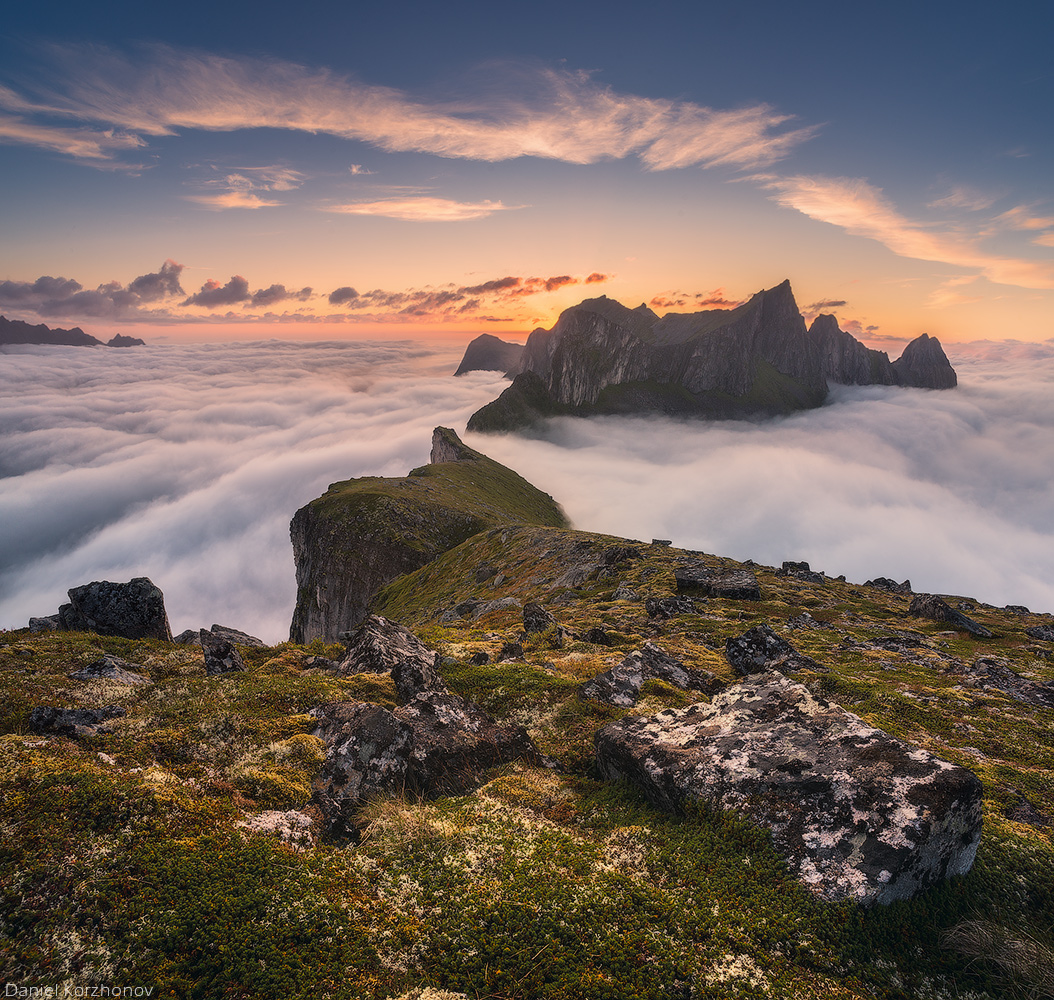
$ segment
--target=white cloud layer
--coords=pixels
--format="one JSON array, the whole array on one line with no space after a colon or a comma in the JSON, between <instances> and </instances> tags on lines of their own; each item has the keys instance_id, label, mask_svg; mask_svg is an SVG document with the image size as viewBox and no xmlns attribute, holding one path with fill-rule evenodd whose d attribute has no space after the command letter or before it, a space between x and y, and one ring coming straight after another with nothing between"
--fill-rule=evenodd
<instances>
[{"instance_id":1,"label":"white cloud layer","mask_svg":"<svg viewBox=\"0 0 1054 1000\"><path fill-rule=\"evenodd\" d=\"M30 616L54 613L68 588L93 580L149 576L163 589L174 630L221 622L276 642L286 635L296 592L287 523L295 510L337 480L363 475L400 475L427 460L431 430L437 423L462 428L469 414L504 385L490 373L451 378L461 348L403 341L382 343L194 345L143 349L5 348L0 378L0 626L21 627ZM561 500L577 527L640 538L669 537L679 545L771 564L794 558L858 582L874 576L910 577L916 588L1054 611L1054 344L989 343L959 350L960 388L946 393L881 387L835 389L831 406L778 421L712 423L620 418L556 421L549 440L472 436L471 442Z\"/></svg>"}]
</instances>

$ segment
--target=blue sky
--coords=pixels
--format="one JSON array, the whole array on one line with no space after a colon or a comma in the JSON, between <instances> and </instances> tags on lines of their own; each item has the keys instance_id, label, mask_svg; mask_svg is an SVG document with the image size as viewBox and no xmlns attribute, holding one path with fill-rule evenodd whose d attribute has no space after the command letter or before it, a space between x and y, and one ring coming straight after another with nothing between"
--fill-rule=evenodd
<instances>
[{"instance_id":1,"label":"blue sky","mask_svg":"<svg viewBox=\"0 0 1054 1000\"><path fill-rule=\"evenodd\" d=\"M104 332L115 325L162 328L172 337L285 336L357 336L364 332L431 328L525 332L587 295L602 293L663 311L727 305L789 277L805 314L833 310L844 327L877 342L930 332L946 340L1054 337L1054 132L1053 9L1047 4L899 3L865 7L830 3L618 4L542 2L528 7L488 3L79 5L61 3L10 11L0 34L0 311L9 316Z\"/></svg>"}]
</instances>

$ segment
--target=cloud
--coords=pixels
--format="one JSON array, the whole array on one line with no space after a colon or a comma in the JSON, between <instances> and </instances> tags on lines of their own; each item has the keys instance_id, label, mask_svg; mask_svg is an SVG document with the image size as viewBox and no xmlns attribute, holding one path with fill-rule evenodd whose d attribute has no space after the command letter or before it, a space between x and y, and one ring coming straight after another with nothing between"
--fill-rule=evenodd
<instances>
[{"instance_id":1,"label":"cloud","mask_svg":"<svg viewBox=\"0 0 1054 1000\"><path fill-rule=\"evenodd\" d=\"M293 512L337 480L360 475L400 475L426 462L434 425L463 426L469 414L501 390L501 377L483 373L452 379L463 344L437 348L409 341L359 342L319 344L180 345L135 352L29 348L5 348L0 377L0 519L7 530L0 532L0 627L22 627L31 615L54 613L68 588L97 579L123 580L146 574L162 588L175 631L223 622L277 642L287 637L296 586L287 525Z\"/></svg>"},{"instance_id":2,"label":"cloud","mask_svg":"<svg viewBox=\"0 0 1054 1000\"><path fill-rule=\"evenodd\" d=\"M283 284L273 284L266 289L260 289L253 293L250 301L252 307L257 308L269 306L281 301L292 299L306 301L311 295L313 290L308 286L297 291L288 291Z\"/></svg>"},{"instance_id":3,"label":"cloud","mask_svg":"<svg viewBox=\"0 0 1054 1000\"><path fill-rule=\"evenodd\" d=\"M287 635L296 589L288 530L291 514L339 479L366 475L397 476L426 461L433 426L463 427L468 415L508 384L487 372L451 378L465 343L361 342L179 345L136 352L51 348L3 348L0 388L0 532L0 627L22 627L31 615L53 614L68 588L93 580L149 576L163 589L174 630L221 622L277 642ZM467 436L471 443L558 498L580 528L637 538L670 537L675 544L771 565L795 558L858 583L878 575L911 579L916 589L1054 611L1054 344L985 343L955 346L960 388L940 393L878 386L836 388L831 405L776 421L706 423L650 417L553 421L545 438Z\"/></svg>"},{"instance_id":4,"label":"cloud","mask_svg":"<svg viewBox=\"0 0 1054 1000\"><path fill-rule=\"evenodd\" d=\"M26 145L62 154L98 167L113 168L139 169L142 165L137 163L120 164L113 162L120 154L140 149L148 144L141 137L112 129L97 131L84 128L73 128L28 122L20 118L0 113L0 143Z\"/></svg>"},{"instance_id":5,"label":"cloud","mask_svg":"<svg viewBox=\"0 0 1054 1000\"><path fill-rule=\"evenodd\" d=\"M139 276L126 287L117 281L101 284L94 290L86 290L77 280L60 277L42 276L32 282L0 281L0 307L24 313L31 312L43 317L83 317L117 319L168 316L168 311L144 308L144 304L183 294L179 279L183 266L171 260L166 260L159 271Z\"/></svg>"},{"instance_id":6,"label":"cloud","mask_svg":"<svg viewBox=\"0 0 1054 1000\"><path fill-rule=\"evenodd\" d=\"M188 297L181 305L185 306L190 305L202 306L211 309L226 305L231 305L251 300L247 280L239 275L233 275L226 284L221 286L215 279L208 279L198 292Z\"/></svg>"},{"instance_id":7,"label":"cloud","mask_svg":"<svg viewBox=\"0 0 1054 1000\"><path fill-rule=\"evenodd\" d=\"M186 199L205 206L214 210L239 209L257 209L282 206L282 202L271 199L263 198L253 193L239 190L233 190L214 194L185 195Z\"/></svg>"},{"instance_id":8,"label":"cloud","mask_svg":"<svg viewBox=\"0 0 1054 1000\"><path fill-rule=\"evenodd\" d=\"M947 208L956 209L960 208L975 211L982 211L992 206L1002 196L996 195L989 195L965 185L957 185L950 190L948 194L927 204L928 208Z\"/></svg>"},{"instance_id":9,"label":"cloud","mask_svg":"<svg viewBox=\"0 0 1054 1000\"><path fill-rule=\"evenodd\" d=\"M598 272L593 272L584 279L585 284L601 283L610 280L611 275Z\"/></svg>"},{"instance_id":10,"label":"cloud","mask_svg":"<svg viewBox=\"0 0 1054 1000\"><path fill-rule=\"evenodd\" d=\"M420 196L421 197L394 198L365 202L357 202L327 207L326 211L344 214L378 216L410 221L462 221L485 218L497 212L517 209L527 206L507 206L499 202L485 201L473 203L459 202L443 198Z\"/></svg>"},{"instance_id":11,"label":"cloud","mask_svg":"<svg viewBox=\"0 0 1054 1000\"><path fill-rule=\"evenodd\" d=\"M807 216L839 227L851 234L876 240L899 256L951 264L976 271L995 282L1037 289L1054 288L1054 265L1046 261L1007 257L988 252L979 245L979 240L953 231L936 229L910 219L899 213L882 191L864 179L803 176L778 177L770 175L756 178L773 193L774 200Z\"/></svg>"},{"instance_id":12,"label":"cloud","mask_svg":"<svg viewBox=\"0 0 1054 1000\"><path fill-rule=\"evenodd\" d=\"M51 45L47 101L0 90L0 107L22 114L48 115L101 124L137 136L173 136L186 129L227 132L253 128L276 128L365 142L388 152L416 152L489 162L532 156L583 164L637 156L648 170L719 166L754 169L774 163L816 133L814 127L787 128L791 117L763 104L729 110L715 109L689 102L621 94L598 83L586 72L526 64L491 64L472 98L457 101L415 96L392 88L366 85L331 71L272 60L227 57L157 45L142 47L129 56L99 46Z\"/></svg>"},{"instance_id":13,"label":"cloud","mask_svg":"<svg viewBox=\"0 0 1054 1000\"><path fill-rule=\"evenodd\" d=\"M370 170L359 164L351 164L348 171L353 175L357 176L364 175L371 175L375 173L374 171Z\"/></svg>"},{"instance_id":14,"label":"cloud","mask_svg":"<svg viewBox=\"0 0 1054 1000\"><path fill-rule=\"evenodd\" d=\"M329 294L328 298L329 304L341 304L351 302L359 297L359 293L353 288L349 286L344 286L335 290Z\"/></svg>"},{"instance_id":15,"label":"cloud","mask_svg":"<svg viewBox=\"0 0 1054 1000\"><path fill-rule=\"evenodd\" d=\"M658 294L649 301L649 305L659 309L690 309L694 312L709 309L730 309L743 304L744 300L732 300L726 297L723 287L706 292L689 293L682 291L671 291Z\"/></svg>"},{"instance_id":16,"label":"cloud","mask_svg":"<svg viewBox=\"0 0 1054 1000\"><path fill-rule=\"evenodd\" d=\"M804 306L802 311L805 313L820 313L831 309L843 307L847 305L846 300L842 300L824 299L808 305Z\"/></svg>"}]
</instances>

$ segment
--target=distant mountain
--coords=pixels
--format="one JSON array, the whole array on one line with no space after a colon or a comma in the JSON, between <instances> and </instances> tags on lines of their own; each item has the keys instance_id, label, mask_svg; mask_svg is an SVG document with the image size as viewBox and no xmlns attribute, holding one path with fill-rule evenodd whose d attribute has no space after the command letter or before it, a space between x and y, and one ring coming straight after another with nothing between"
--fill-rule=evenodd
<instances>
[{"instance_id":1,"label":"distant mountain","mask_svg":"<svg viewBox=\"0 0 1054 1000\"><path fill-rule=\"evenodd\" d=\"M490 334L481 334L469 343L460 364L454 374L458 376L473 371L496 371L507 372L518 364L523 351L523 345L504 341Z\"/></svg>"},{"instance_id":2,"label":"distant mountain","mask_svg":"<svg viewBox=\"0 0 1054 1000\"><path fill-rule=\"evenodd\" d=\"M838 327L833 316L821 316L807 329L787 280L778 286L759 292L738 308L659 316L645 305L632 309L606 297L589 299L563 312L552 329L531 332L516 367L508 371L514 382L499 398L476 412L468 421L468 430L500 432L526 426L546 416L653 412L723 418L774 415L820 406L827 396L829 380L854 384L883 384L945 389L956 385L956 376L937 340L924 335L908 345L902 358L892 364L884 352L870 350Z\"/></svg>"},{"instance_id":3,"label":"distant mountain","mask_svg":"<svg viewBox=\"0 0 1054 1000\"><path fill-rule=\"evenodd\" d=\"M78 327L67 330L61 329L52 329L43 324L33 325L17 320L12 321L0 315L0 345L25 344L75 346L107 346L116 347L145 346L145 342L140 339L118 334L105 343L86 333Z\"/></svg>"}]
</instances>

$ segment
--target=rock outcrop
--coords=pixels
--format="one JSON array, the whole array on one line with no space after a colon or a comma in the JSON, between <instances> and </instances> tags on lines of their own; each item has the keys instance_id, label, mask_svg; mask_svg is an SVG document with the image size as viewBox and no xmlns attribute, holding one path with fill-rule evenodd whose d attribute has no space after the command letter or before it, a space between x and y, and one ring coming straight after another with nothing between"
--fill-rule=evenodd
<instances>
[{"instance_id":1,"label":"rock outcrop","mask_svg":"<svg viewBox=\"0 0 1054 1000\"><path fill-rule=\"evenodd\" d=\"M581 685L579 689L579 697L622 707L636 706L644 682L648 680L662 680L682 690L696 690L712 695L724 686L712 673L685 667L681 661L669 655L655 643L647 642L638 650L632 651L618 664Z\"/></svg>"},{"instance_id":2,"label":"rock outcrop","mask_svg":"<svg viewBox=\"0 0 1054 1000\"><path fill-rule=\"evenodd\" d=\"M545 762L523 727L499 724L479 708L449 691L435 668L436 654L425 647L409 630L376 615L365 622L349 644L348 656L338 669L344 673L362 670L391 673L400 705L394 712L377 705L349 702L328 703L312 710L318 724L314 732L327 745L326 759L315 782L313 800L321 811L327 832L336 836L354 835L357 810L370 798L402 791L428 796L455 793L479 783L488 768L519 759L536 764Z\"/></svg>"},{"instance_id":3,"label":"rock outcrop","mask_svg":"<svg viewBox=\"0 0 1054 1000\"><path fill-rule=\"evenodd\" d=\"M467 428L488 433L512 430L552 415L655 412L713 417L741 417L779 414L822 405L828 390L827 379L863 384L897 384L943 388L954 385L954 374L938 343L924 335L910 345L903 358L891 365L884 352L872 351L841 330L832 316L818 317L809 331L795 302L789 281L760 292L738 308L659 316L644 305L632 310L601 295L564 311L551 330L537 329L528 338L517 366L509 371L514 381L498 398L472 415Z\"/></svg>"},{"instance_id":4,"label":"rock outcrop","mask_svg":"<svg viewBox=\"0 0 1054 1000\"><path fill-rule=\"evenodd\" d=\"M750 629L741 636L727 638L725 645L725 656L735 672L741 676L774 670L782 672L805 669L818 671L822 669L813 659L800 653L788 642L775 634L768 625L762 624Z\"/></svg>"},{"instance_id":5,"label":"rock outcrop","mask_svg":"<svg viewBox=\"0 0 1054 1000\"><path fill-rule=\"evenodd\" d=\"M964 873L972 866L980 839L982 786L974 774L897 740L776 672L755 674L704 704L666 711L649 718L631 717L606 725L596 736L598 768L606 777L634 782L658 806L676 812L692 799L739 813L772 830L774 843L798 878L823 899L885 904L907 898L945 878Z\"/></svg>"},{"instance_id":6,"label":"rock outcrop","mask_svg":"<svg viewBox=\"0 0 1054 1000\"><path fill-rule=\"evenodd\" d=\"M909 607L909 614L920 617L940 622L945 622L957 629L964 630L977 637L984 638L992 638L993 634L990 630L969 618L964 614L952 608L940 597L930 594L920 594L915 596Z\"/></svg>"},{"instance_id":7,"label":"rock outcrop","mask_svg":"<svg viewBox=\"0 0 1054 1000\"><path fill-rule=\"evenodd\" d=\"M151 638L171 641L172 635L165 609L163 592L147 578L141 576L126 583L98 581L70 589L68 593L70 603L60 606L59 617L62 629L69 631L86 631L132 639Z\"/></svg>"},{"instance_id":8,"label":"rock outcrop","mask_svg":"<svg viewBox=\"0 0 1054 1000\"><path fill-rule=\"evenodd\" d=\"M206 675L211 676L220 676L245 669L245 664L234 643L228 637L203 629L199 633L199 640L202 648Z\"/></svg>"},{"instance_id":9,"label":"rock outcrop","mask_svg":"<svg viewBox=\"0 0 1054 1000\"><path fill-rule=\"evenodd\" d=\"M371 599L386 584L420 567L483 529L499 524L520 523L567 526L566 518L554 500L511 470L463 444L453 430L437 427L433 435L433 461L400 478L369 477L332 484L326 494L296 512L290 527L296 565L297 599L290 631L290 640L305 643L317 637L331 642L366 619Z\"/></svg>"},{"instance_id":10,"label":"rock outcrop","mask_svg":"<svg viewBox=\"0 0 1054 1000\"><path fill-rule=\"evenodd\" d=\"M504 341L490 334L481 334L469 343L458 367L454 374L458 376L473 371L496 371L507 372L517 366L523 351L523 345Z\"/></svg>"},{"instance_id":11,"label":"rock outcrop","mask_svg":"<svg viewBox=\"0 0 1054 1000\"><path fill-rule=\"evenodd\" d=\"M141 664L134 663L112 655L106 654L81 669L67 674L72 679L85 681L98 680L106 680L116 683L136 685L146 685L152 683L149 677L140 672L148 669Z\"/></svg>"},{"instance_id":12,"label":"rock outcrop","mask_svg":"<svg viewBox=\"0 0 1054 1000\"><path fill-rule=\"evenodd\" d=\"M108 731L104 727L106 722L126 715L124 709L114 705L96 709L63 709L50 706L43 706L35 708L29 713L28 726L31 731L45 735L65 736L71 738L84 738Z\"/></svg>"}]
</instances>

